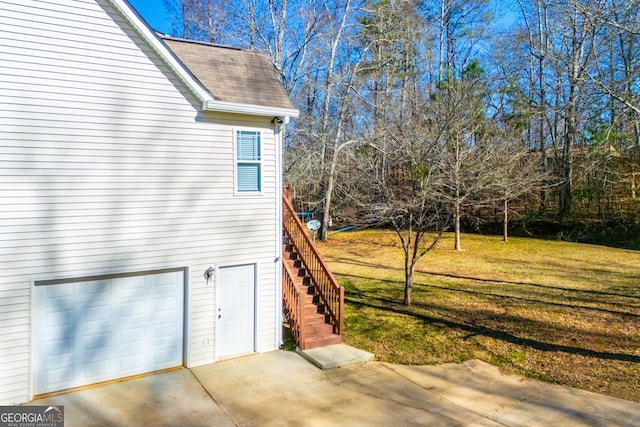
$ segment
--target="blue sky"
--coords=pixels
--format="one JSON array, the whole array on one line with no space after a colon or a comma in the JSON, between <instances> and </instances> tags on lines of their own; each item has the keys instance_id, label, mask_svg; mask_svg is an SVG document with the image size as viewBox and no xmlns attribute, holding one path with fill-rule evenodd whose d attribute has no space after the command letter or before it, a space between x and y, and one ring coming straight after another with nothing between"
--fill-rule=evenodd
<instances>
[{"instance_id":1,"label":"blue sky","mask_svg":"<svg viewBox=\"0 0 640 427\"><path fill-rule=\"evenodd\" d=\"M129 0L129 2L147 22L155 30L169 35L171 31L171 25L165 5L165 0ZM517 15L517 9L512 1L506 0L493 0L498 7L497 14L498 21L496 27L504 27L512 24Z\"/></svg>"},{"instance_id":2,"label":"blue sky","mask_svg":"<svg viewBox=\"0 0 640 427\"><path fill-rule=\"evenodd\" d=\"M166 9L164 0L129 0L129 2L147 22L154 30L164 33L170 33L171 25Z\"/></svg>"}]
</instances>

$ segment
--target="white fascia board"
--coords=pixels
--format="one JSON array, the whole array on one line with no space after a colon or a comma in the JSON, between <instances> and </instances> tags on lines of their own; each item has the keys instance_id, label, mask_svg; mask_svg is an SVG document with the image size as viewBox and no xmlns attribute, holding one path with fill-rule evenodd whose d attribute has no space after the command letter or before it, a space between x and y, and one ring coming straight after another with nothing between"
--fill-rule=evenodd
<instances>
[{"instance_id":1,"label":"white fascia board","mask_svg":"<svg viewBox=\"0 0 640 427\"><path fill-rule=\"evenodd\" d=\"M138 14L132 6L125 0L107 0L126 20L152 49L159 54L162 59L170 68L187 86L199 99L204 104L209 101L213 100L213 96L200 84L159 38L155 33Z\"/></svg>"},{"instance_id":2,"label":"white fascia board","mask_svg":"<svg viewBox=\"0 0 640 427\"><path fill-rule=\"evenodd\" d=\"M223 112L262 116L276 117L297 118L300 112L296 109L291 109L272 107L261 106L249 104L234 103L216 100L207 100L204 105L204 109L207 111Z\"/></svg>"}]
</instances>

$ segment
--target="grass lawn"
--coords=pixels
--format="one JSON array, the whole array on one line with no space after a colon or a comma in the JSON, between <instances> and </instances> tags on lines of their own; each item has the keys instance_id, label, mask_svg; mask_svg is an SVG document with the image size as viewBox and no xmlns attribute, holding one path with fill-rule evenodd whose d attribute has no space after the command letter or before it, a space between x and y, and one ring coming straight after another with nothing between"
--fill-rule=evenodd
<instances>
[{"instance_id":1,"label":"grass lawn","mask_svg":"<svg viewBox=\"0 0 640 427\"><path fill-rule=\"evenodd\" d=\"M462 251L453 251L453 235L446 235L437 248L422 259L417 266L411 308L401 305L404 283L402 250L395 234L390 231L367 230L333 234L327 242L319 242L318 247L338 280L345 288L345 342L374 353L377 360L406 364L433 364L462 361L475 358L489 362L507 371L640 402L640 252L591 245L513 237L507 244L494 236L462 235Z\"/></svg>"}]
</instances>

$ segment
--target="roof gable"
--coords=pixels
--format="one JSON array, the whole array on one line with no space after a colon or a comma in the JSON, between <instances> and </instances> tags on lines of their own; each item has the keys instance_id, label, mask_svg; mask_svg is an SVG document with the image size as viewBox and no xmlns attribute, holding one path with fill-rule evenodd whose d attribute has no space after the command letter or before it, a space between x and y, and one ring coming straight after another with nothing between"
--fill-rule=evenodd
<instances>
[{"instance_id":1,"label":"roof gable","mask_svg":"<svg viewBox=\"0 0 640 427\"><path fill-rule=\"evenodd\" d=\"M181 39L162 37L162 39L198 80L213 96L216 100L233 103L246 104L287 109L294 109L292 104L277 77L272 65L263 54L253 51L249 51Z\"/></svg>"},{"instance_id":2,"label":"roof gable","mask_svg":"<svg viewBox=\"0 0 640 427\"><path fill-rule=\"evenodd\" d=\"M231 49L225 49L235 54L227 55L221 53L219 57L215 55L221 48L206 44L184 42L200 47L196 48L210 61L204 63L195 61L191 53L174 53L167 45L148 25L144 20L126 0L106 0L111 4L170 68L202 102L203 110L264 116L288 117L297 117L299 112L294 108L276 77L273 69L265 57L258 53ZM225 70L231 70L234 74L226 75ZM255 87L260 89L253 94Z\"/></svg>"}]
</instances>

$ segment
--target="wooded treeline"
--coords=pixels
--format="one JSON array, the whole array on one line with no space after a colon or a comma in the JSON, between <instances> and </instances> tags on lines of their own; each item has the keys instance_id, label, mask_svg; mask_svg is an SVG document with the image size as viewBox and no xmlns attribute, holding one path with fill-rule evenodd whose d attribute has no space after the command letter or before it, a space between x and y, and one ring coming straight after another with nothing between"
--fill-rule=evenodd
<instances>
[{"instance_id":1,"label":"wooded treeline","mask_svg":"<svg viewBox=\"0 0 640 427\"><path fill-rule=\"evenodd\" d=\"M500 218L506 234L508 219L513 216L556 224L572 220L635 224L639 221L640 149L640 0L514 0L506 3L483 0L166 0L173 20L175 36L265 51L301 116L289 126L285 154L285 181L295 184L297 208L317 213L325 233L331 216L335 225L382 225L417 231L456 230L458 249L460 228L479 226ZM407 252L416 244L415 237L404 241ZM431 245L414 250L416 257Z\"/></svg>"}]
</instances>

